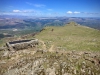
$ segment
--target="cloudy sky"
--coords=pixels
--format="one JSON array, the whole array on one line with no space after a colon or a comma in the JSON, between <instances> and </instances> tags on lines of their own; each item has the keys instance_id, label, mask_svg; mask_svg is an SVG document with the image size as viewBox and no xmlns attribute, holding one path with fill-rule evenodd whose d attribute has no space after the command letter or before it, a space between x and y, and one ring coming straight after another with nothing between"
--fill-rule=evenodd
<instances>
[{"instance_id":1,"label":"cloudy sky","mask_svg":"<svg viewBox=\"0 0 100 75\"><path fill-rule=\"evenodd\" d=\"M38 17L42 16L49 17L47 16L51 17L60 16L75 17L100 17L100 0L0 0L0 15L17 15L32 16L38 16Z\"/></svg>"}]
</instances>

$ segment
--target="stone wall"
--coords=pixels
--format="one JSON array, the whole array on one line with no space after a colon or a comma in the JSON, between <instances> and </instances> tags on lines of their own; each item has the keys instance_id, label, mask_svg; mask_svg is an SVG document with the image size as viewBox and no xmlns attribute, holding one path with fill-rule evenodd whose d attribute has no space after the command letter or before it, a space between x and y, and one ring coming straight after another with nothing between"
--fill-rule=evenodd
<instances>
[{"instance_id":1,"label":"stone wall","mask_svg":"<svg viewBox=\"0 0 100 75\"><path fill-rule=\"evenodd\" d=\"M34 39L30 40L22 40L10 42L7 42L6 45L9 51L10 49L10 51L13 50L19 50L26 49L32 47L36 47L34 46L38 45L38 39Z\"/></svg>"}]
</instances>

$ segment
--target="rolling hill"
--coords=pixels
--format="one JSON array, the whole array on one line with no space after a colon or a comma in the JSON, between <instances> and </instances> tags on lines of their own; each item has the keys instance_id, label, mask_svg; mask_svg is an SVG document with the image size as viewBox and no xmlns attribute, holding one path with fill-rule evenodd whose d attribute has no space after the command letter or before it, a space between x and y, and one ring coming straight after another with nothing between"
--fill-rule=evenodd
<instances>
[{"instance_id":1,"label":"rolling hill","mask_svg":"<svg viewBox=\"0 0 100 75\"><path fill-rule=\"evenodd\" d=\"M66 25L64 26L51 26L45 27L37 36L36 34L36 38L37 38L44 41L47 47L48 50L52 45L54 45L54 49L57 50L57 49L66 50L89 50L96 51L100 51L100 31L95 29L90 28L85 26L82 26L74 22L71 22Z\"/></svg>"}]
</instances>

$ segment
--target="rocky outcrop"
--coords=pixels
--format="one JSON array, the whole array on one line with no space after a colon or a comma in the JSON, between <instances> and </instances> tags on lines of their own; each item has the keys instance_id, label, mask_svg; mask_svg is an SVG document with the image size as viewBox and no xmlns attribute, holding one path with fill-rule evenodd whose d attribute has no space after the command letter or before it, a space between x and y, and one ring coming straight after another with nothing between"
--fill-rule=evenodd
<instances>
[{"instance_id":1,"label":"rocky outcrop","mask_svg":"<svg viewBox=\"0 0 100 75\"><path fill-rule=\"evenodd\" d=\"M100 54L88 53L75 51L63 53L58 51L58 53L54 52L45 51L37 50L39 51L35 51L34 55L28 54L26 56L25 52L23 58L18 58L15 63L14 61L13 64L8 66L7 70L1 74L4 75L99 75L100 73L100 64L94 63L90 62L92 61L86 60L84 59L88 59L92 60L92 58L93 54L97 56L98 57L93 58L96 59L97 59L100 60L99 58L100 56ZM7 64L10 62L5 63L3 60L2 66L3 64ZM17 50L16 52L18 52Z\"/></svg>"}]
</instances>

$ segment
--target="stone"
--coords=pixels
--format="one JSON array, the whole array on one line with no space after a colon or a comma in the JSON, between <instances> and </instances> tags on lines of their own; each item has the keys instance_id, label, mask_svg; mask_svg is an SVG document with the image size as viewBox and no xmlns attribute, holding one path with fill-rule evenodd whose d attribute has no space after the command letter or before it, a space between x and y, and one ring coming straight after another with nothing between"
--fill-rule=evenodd
<instances>
[{"instance_id":1,"label":"stone","mask_svg":"<svg viewBox=\"0 0 100 75\"><path fill-rule=\"evenodd\" d=\"M15 50L19 50L26 49L30 47L34 47L34 46L38 45L38 39L33 39L31 40L22 40L18 41L8 42L6 44L7 47L10 51Z\"/></svg>"}]
</instances>

